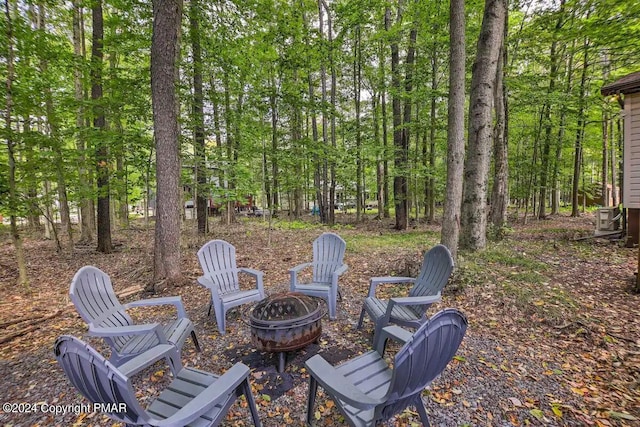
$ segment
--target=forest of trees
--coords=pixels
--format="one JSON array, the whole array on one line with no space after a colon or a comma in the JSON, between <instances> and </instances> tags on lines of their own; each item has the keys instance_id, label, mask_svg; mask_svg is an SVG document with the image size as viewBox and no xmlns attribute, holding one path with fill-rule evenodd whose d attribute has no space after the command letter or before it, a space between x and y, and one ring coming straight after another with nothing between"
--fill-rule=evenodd
<instances>
[{"instance_id":1,"label":"forest of trees","mask_svg":"<svg viewBox=\"0 0 640 427\"><path fill-rule=\"evenodd\" d=\"M17 259L21 259L20 221L26 228L41 229L64 253L72 250L74 242L96 244L99 251L110 252L112 227L126 227L131 206L140 205L146 217L149 204L157 204L156 252L175 250L175 244L157 245L179 232L179 215L185 200L196 200L198 232L208 233L207 200L222 206L225 221L233 221L233 205L250 194L259 206L297 218L314 206L322 223L334 224L336 203L353 203L356 222L366 214L366 204L378 205L378 216L395 217L395 228L405 230L410 220L443 221L443 242L470 249L480 249L491 232L498 235L507 223L507 205L515 208L520 218L544 217L570 206L575 217L587 201L619 186L622 139L619 102L601 97L600 86L640 68L640 2L621 0L485 0L415 1L349 0L126 1L118 0L4 0L0 22L0 72L2 101L0 167L0 215L10 218ZM156 258L156 278L180 279L173 269L168 258ZM27 281L22 267L20 281Z\"/></svg>"}]
</instances>

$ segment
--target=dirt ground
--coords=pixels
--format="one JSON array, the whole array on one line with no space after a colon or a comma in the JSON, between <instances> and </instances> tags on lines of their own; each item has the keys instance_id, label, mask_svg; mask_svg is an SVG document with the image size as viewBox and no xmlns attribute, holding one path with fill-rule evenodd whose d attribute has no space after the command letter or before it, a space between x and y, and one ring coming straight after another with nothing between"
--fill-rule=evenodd
<instances>
[{"instance_id":1,"label":"dirt ground","mask_svg":"<svg viewBox=\"0 0 640 427\"><path fill-rule=\"evenodd\" d=\"M563 216L513 226L504 239L475 254L461 253L453 276L444 293L443 301L430 308L430 315L445 307L457 307L467 315L470 326L457 357L422 396L434 426L522 426L526 425L573 426L640 426L640 325L637 320L640 298L633 290L639 249L602 239L578 239L593 235L594 217L585 213L580 219ZM288 269L311 258L311 242L327 228L314 224L293 223L281 218L270 229L263 219L243 218L229 227L212 220L213 233L205 238L185 230L182 241L183 269L187 285L158 291L157 296L180 295L200 340L203 352L197 353L189 339L182 350L183 364L220 374L240 360L251 368L252 387L264 426L304 425L309 380L303 362L317 352L334 364L370 349L372 326L367 322L362 330L355 329L370 276L416 274L423 252L439 241L439 224L415 223L405 232L394 231L390 222L371 219L356 225L345 215L332 231L346 239L348 272L340 280L343 298L338 307L338 321L323 320L323 333L318 343L288 354L285 373L276 372L277 357L257 352L251 344L243 308L227 314L227 335L219 335L213 316L207 317L210 293L195 282L201 272L195 252L209 239L224 239L236 246L238 265L263 270L267 295L288 290ZM108 356L108 350L100 340L86 336L86 328L67 296L71 279L80 266L93 265L109 274L118 293L129 293L152 279L153 230L134 223L129 229L113 231L118 251L108 255L96 253L93 247L77 246L72 255L58 255L52 243L33 235L25 238L30 284L29 290L16 287L17 269L7 230L0 230L0 385L3 403L47 403L50 408L87 403L66 380L52 353L54 340L65 333L81 337ZM6 426L60 425L101 426L112 423L101 413L88 412L57 414L44 412L10 413L0 411L0 422ZM166 366L160 362L137 375L134 384L142 404L157 394L172 376ZM330 399L321 393L313 410L317 425L336 426L345 422ZM245 401L233 405L224 425L251 425ZM144 308L132 313L142 322L165 319L175 314L165 308ZM389 421L390 425L405 426L420 425L415 408L409 408ZM394 286L381 290L388 295L406 293L406 288ZM135 292L121 299L126 303L145 296ZM398 347L390 347L387 353L391 357Z\"/></svg>"}]
</instances>

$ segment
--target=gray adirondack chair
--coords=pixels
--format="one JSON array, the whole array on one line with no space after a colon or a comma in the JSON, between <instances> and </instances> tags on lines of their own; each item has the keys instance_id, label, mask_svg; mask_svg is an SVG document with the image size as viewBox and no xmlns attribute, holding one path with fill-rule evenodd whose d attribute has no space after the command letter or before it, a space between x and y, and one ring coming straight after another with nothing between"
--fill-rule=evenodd
<instances>
[{"instance_id":1,"label":"gray adirondack chair","mask_svg":"<svg viewBox=\"0 0 640 427\"><path fill-rule=\"evenodd\" d=\"M89 327L89 334L93 336L102 337L111 349L110 362L117 366L128 361L133 357L157 345L169 343L175 345L180 352L186 339L190 335L197 351L201 350L192 322L188 319L180 297L166 297L141 300L122 305L116 296L109 276L99 269L93 266L84 266L77 272L72 280L70 291L70 297L80 315ZM174 305L177 311L177 319L163 324L156 323L140 324L135 324L133 320L127 313L127 308L159 305ZM171 369L175 373L182 367L179 355L177 359L171 356Z\"/></svg>"},{"instance_id":2,"label":"gray adirondack chair","mask_svg":"<svg viewBox=\"0 0 640 427\"><path fill-rule=\"evenodd\" d=\"M405 277L377 277L371 278L368 296L364 301L357 327L359 330L362 326L365 313L369 315L375 322L373 341L375 347L378 334L382 328L392 323L411 328L417 328L427 320L425 313L430 306L441 299L441 292L448 281L454 266L454 262L450 252L446 246L440 244L435 246L425 253L420 272L417 278ZM407 297L399 297L388 300L380 299L375 297L376 287L380 284L388 284L391 283L409 283L414 284Z\"/></svg>"},{"instance_id":3,"label":"gray adirondack chair","mask_svg":"<svg viewBox=\"0 0 640 427\"><path fill-rule=\"evenodd\" d=\"M346 272L348 268L343 262L346 246L346 242L340 237L333 233L324 233L313 242L313 262L305 263L296 266L289 270L290 274L290 290L294 292L299 292L311 296L324 298L327 302L329 311L329 316L332 320L336 319L337 305L337 300L340 293L338 282L339 276ZM298 283L298 274L307 267L313 267L313 272L312 281L309 283Z\"/></svg>"},{"instance_id":4,"label":"gray adirondack chair","mask_svg":"<svg viewBox=\"0 0 640 427\"><path fill-rule=\"evenodd\" d=\"M131 370L153 356L144 352L119 367L115 367L89 345L74 337L62 336L56 341L54 349L56 359L70 381L81 394L93 403L104 404L103 408L108 408L107 415L114 420L125 423L129 426L218 426L232 405L240 396L245 395L252 417L254 425L261 426L248 378L250 371L244 364L238 363L221 376L191 368L182 368L168 386L144 409L138 401L131 383Z\"/></svg>"},{"instance_id":5,"label":"gray adirondack chair","mask_svg":"<svg viewBox=\"0 0 640 427\"><path fill-rule=\"evenodd\" d=\"M429 421L421 396L422 392L444 369L454 356L465 334L467 326L466 317L456 309L446 309L439 312L426 322L413 334L397 326L387 326L381 332L382 337L376 349L363 354L334 367L319 355L315 355L305 363L310 374L310 380L307 413L307 421L310 426L313 418L316 391L319 384L334 401L350 426L374 426L378 422L387 420L410 405L415 405L424 426L429 426ZM384 346L387 338L395 339L404 344L395 357L392 369L383 358Z\"/></svg>"},{"instance_id":6,"label":"gray adirondack chair","mask_svg":"<svg viewBox=\"0 0 640 427\"><path fill-rule=\"evenodd\" d=\"M236 253L234 245L222 240L212 240L204 245L197 254L204 275L198 278L198 283L210 290L212 299L209 309L208 314L214 309L219 332L224 336L226 328L226 312L233 307L261 300L265 298L263 283L263 272L249 268L237 268L236 263ZM244 273L254 277L256 284L255 289L244 290L240 288L238 273Z\"/></svg>"}]
</instances>

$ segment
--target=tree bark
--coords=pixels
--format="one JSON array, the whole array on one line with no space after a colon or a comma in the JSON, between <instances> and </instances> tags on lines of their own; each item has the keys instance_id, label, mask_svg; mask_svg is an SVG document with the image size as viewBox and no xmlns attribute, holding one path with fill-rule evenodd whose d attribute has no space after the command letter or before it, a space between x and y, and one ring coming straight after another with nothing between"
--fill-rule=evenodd
<instances>
[{"instance_id":1,"label":"tree bark","mask_svg":"<svg viewBox=\"0 0 640 427\"><path fill-rule=\"evenodd\" d=\"M110 204L109 171L108 164L109 160L107 143L104 138L98 137L95 154L96 158L97 187L98 191L97 204L97 251L109 254L112 250L111 231ZM92 11L93 31L92 39L91 96L93 103L93 126L101 135L105 130L106 126L104 110L101 104L103 95L102 81L103 41L103 19L102 0L98 0L93 3Z\"/></svg>"},{"instance_id":2,"label":"tree bark","mask_svg":"<svg viewBox=\"0 0 640 427\"><path fill-rule=\"evenodd\" d=\"M190 27L190 33L193 61L193 99L192 112L194 143L194 151L195 157L194 162L195 180L196 184L195 195L198 234L203 235L207 233L208 219L208 192L206 188L208 174L206 164L204 115L203 111L204 105L202 67L203 69L202 56L201 39L199 23L200 15L200 4L198 0L191 0L189 13Z\"/></svg>"},{"instance_id":3,"label":"tree bark","mask_svg":"<svg viewBox=\"0 0 640 427\"><path fill-rule=\"evenodd\" d=\"M572 210L571 217L579 217L579 182L581 173L582 157L582 143L584 136L585 117L584 110L587 74L588 66L588 61L589 41L585 37L583 48L584 54L578 103L578 121L576 131L576 135L574 151L574 163L572 193ZM586 198L586 192L583 187L583 202Z\"/></svg>"},{"instance_id":4,"label":"tree bark","mask_svg":"<svg viewBox=\"0 0 640 427\"><path fill-rule=\"evenodd\" d=\"M460 231L460 217L462 197L462 181L465 150L464 133L465 77L465 9L464 0L450 0L450 38L449 42L450 50L449 83L448 117L447 154L447 175L446 194L444 204L444 213L441 234L441 243L448 247L454 259L457 259L458 242Z\"/></svg>"},{"instance_id":5,"label":"tree bark","mask_svg":"<svg viewBox=\"0 0 640 427\"><path fill-rule=\"evenodd\" d=\"M499 57L494 90L495 116L494 143L494 175L491 199L490 219L493 227L495 237L501 238L504 226L507 220L507 211L509 199L508 192L508 145L507 122L507 95L504 81L505 71L504 65L507 64L506 38L508 29L508 10L505 14L505 24L504 28L505 34Z\"/></svg>"},{"instance_id":6,"label":"tree bark","mask_svg":"<svg viewBox=\"0 0 640 427\"><path fill-rule=\"evenodd\" d=\"M69 253L73 251L73 237L66 183L66 179L65 160L62 151L63 142L60 132L60 125L56 108L54 108L52 90L47 84L44 88L45 109L47 121L52 142L51 146L53 152L59 208L62 232L60 241L64 252ZM46 23L45 8L44 4L40 3L38 9L37 27L39 31L44 32ZM48 73L48 61L42 57L39 64L40 72L44 75Z\"/></svg>"},{"instance_id":7,"label":"tree bark","mask_svg":"<svg viewBox=\"0 0 640 427\"><path fill-rule=\"evenodd\" d=\"M482 26L477 48L477 54L472 71L469 113L468 157L465 161L461 234L461 239L460 243L463 248L474 250L483 249L486 245L487 211L486 212L487 185L490 157L490 151L493 132L492 120L493 92L501 44L504 36L504 19L506 11L505 0L486 0Z\"/></svg>"},{"instance_id":8,"label":"tree bark","mask_svg":"<svg viewBox=\"0 0 640 427\"><path fill-rule=\"evenodd\" d=\"M11 125L12 121L13 101L13 83L15 78L14 63L14 38L10 4L9 0L5 0L5 32L7 39L6 79L5 112L4 116L9 168L9 176L8 178L10 206L18 206L16 183L15 143L13 139L13 133ZM16 257L16 261L18 265L18 285L24 287L25 291L29 289L29 285L26 267L26 262L22 240L17 227L17 216L12 209L10 216L10 232L15 250Z\"/></svg>"},{"instance_id":9,"label":"tree bark","mask_svg":"<svg viewBox=\"0 0 640 427\"><path fill-rule=\"evenodd\" d=\"M397 36L393 36L391 43L391 60L392 86L395 92L392 97L394 157L394 172L395 174L393 183L395 214L395 228L399 230L407 229L408 223L407 176L406 178L407 160L408 155L404 147L404 132L403 132L401 96L402 90L400 74L399 48ZM398 6L397 22L400 22L402 16L401 9L401 5ZM385 16L387 20L387 32L390 28L390 11Z\"/></svg>"},{"instance_id":10,"label":"tree bark","mask_svg":"<svg viewBox=\"0 0 640 427\"><path fill-rule=\"evenodd\" d=\"M154 281L166 279L169 285L182 282L182 275L180 267L180 216L181 204L178 108L176 88L177 78L177 61L179 57L179 36L182 8L182 0L153 0L153 29L151 53L151 71L152 103L156 149L157 189L154 264ZM155 290L153 285L146 290Z\"/></svg>"},{"instance_id":11,"label":"tree bark","mask_svg":"<svg viewBox=\"0 0 640 427\"><path fill-rule=\"evenodd\" d=\"M89 178L86 151L86 143L85 136L83 132L85 117L84 98L83 77L82 64L85 58L83 47L83 9L79 0L73 0L73 16L72 20L73 32L74 57L75 61L74 66L74 98L77 104L76 111L76 146L78 153L78 173L80 189L80 200L79 204L80 210L80 226L81 232L80 241L83 243L89 243L93 241L95 224L93 211L92 190Z\"/></svg>"}]
</instances>

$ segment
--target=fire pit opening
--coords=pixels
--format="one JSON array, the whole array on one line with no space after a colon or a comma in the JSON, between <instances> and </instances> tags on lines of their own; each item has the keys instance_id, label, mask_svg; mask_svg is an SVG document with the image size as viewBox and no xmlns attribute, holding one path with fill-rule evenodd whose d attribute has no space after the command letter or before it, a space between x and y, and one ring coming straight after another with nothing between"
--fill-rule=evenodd
<instances>
[{"instance_id":1,"label":"fire pit opening","mask_svg":"<svg viewBox=\"0 0 640 427\"><path fill-rule=\"evenodd\" d=\"M248 317L250 327L252 344L260 351L273 352L279 353L279 362L278 371L283 373L285 366L286 352L300 349L317 340L321 334L321 319L324 314L323 300L294 292L287 292L267 297L250 310Z\"/></svg>"}]
</instances>

